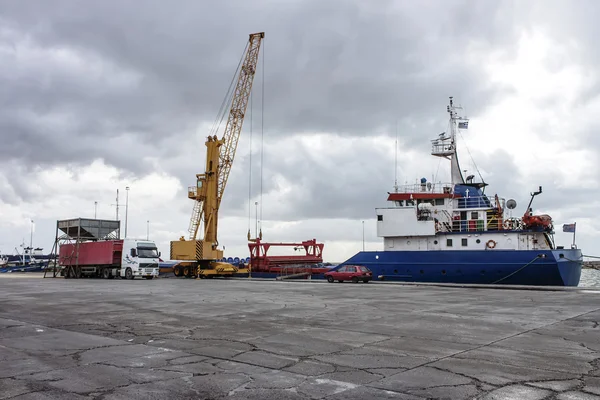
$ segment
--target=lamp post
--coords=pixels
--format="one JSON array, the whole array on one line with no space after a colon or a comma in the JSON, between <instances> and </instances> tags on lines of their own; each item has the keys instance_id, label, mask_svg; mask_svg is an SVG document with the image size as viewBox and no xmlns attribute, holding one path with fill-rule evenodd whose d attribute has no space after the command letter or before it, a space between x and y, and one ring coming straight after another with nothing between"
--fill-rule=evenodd
<instances>
[{"instance_id":1,"label":"lamp post","mask_svg":"<svg viewBox=\"0 0 600 400\"><path fill-rule=\"evenodd\" d=\"M127 238L127 234L128 218L128 197L129 189L130 189L127 185L126 190L126 207L125 224L125 238Z\"/></svg>"},{"instance_id":2,"label":"lamp post","mask_svg":"<svg viewBox=\"0 0 600 400\"><path fill-rule=\"evenodd\" d=\"M149 240L149 220L147 220L147 240Z\"/></svg>"},{"instance_id":3,"label":"lamp post","mask_svg":"<svg viewBox=\"0 0 600 400\"><path fill-rule=\"evenodd\" d=\"M32 249L32 244L33 230L34 222L31 218L30 222L31 220L31 225L30 242L30 246Z\"/></svg>"},{"instance_id":4,"label":"lamp post","mask_svg":"<svg viewBox=\"0 0 600 400\"><path fill-rule=\"evenodd\" d=\"M97 217L97 201L95 201L94 204L94 219L98 218Z\"/></svg>"},{"instance_id":5,"label":"lamp post","mask_svg":"<svg viewBox=\"0 0 600 400\"><path fill-rule=\"evenodd\" d=\"M255 202L255 234L255 238L258 238L258 202Z\"/></svg>"},{"instance_id":6,"label":"lamp post","mask_svg":"<svg viewBox=\"0 0 600 400\"><path fill-rule=\"evenodd\" d=\"M363 251L365 251L365 241L364 224L364 219L362 222L362 239Z\"/></svg>"}]
</instances>

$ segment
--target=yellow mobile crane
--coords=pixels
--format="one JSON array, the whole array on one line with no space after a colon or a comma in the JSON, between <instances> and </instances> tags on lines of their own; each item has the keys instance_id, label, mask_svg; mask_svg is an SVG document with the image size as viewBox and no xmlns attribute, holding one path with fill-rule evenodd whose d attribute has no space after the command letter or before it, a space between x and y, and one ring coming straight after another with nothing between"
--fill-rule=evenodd
<instances>
[{"instance_id":1,"label":"yellow mobile crane","mask_svg":"<svg viewBox=\"0 0 600 400\"><path fill-rule=\"evenodd\" d=\"M218 213L226 183L231 169L240 135L256 69L261 42L264 37L264 32L249 34L249 40L232 97L228 118L223 136L220 140L216 135L209 136L206 142L207 152L205 173L196 175L198 183L188 189L188 198L195 200L189 227L189 239L185 240L183 236L177 241L171 241L170 250L170 259L181 261L173 267L174 275L192 278L210 276L223 276L248 273L247 268L239 268L231 264L219 261L223 258L223 251L218 248L217 232L218 224ZM203 238L197 239L201 224L203 228Z\"/></svg>"}]
</instances>

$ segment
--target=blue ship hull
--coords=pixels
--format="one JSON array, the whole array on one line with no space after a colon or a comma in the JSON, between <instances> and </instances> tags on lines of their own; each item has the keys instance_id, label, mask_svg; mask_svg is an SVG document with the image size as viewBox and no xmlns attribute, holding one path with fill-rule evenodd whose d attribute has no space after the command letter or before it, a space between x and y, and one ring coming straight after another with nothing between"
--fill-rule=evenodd
<instances>
[{"instance_id":1,"label":"blue ship hull","mask_svg":"<svg viewBox=\"0 0 600 400\"><path fill-rule=\"evenodd\" d=\"M384 251L360 252L335 268L350 264L364 265L373 271L374 280L441 283L488 284L530 285L543 286L578 286L580 278L583 260L581 250L577 249L560 249L558 250L488 250L448 251Z\"/></svg>"},{"instance_id":2,"label":"blue ship hull","mask_svg":"<svg viewBox=\"0 0 600 400\"><path fill-rule=\"evenodd\" d=\"M518 285L539 286L566 286L575 287L579 284L583 261L581 249L535 250L507 250L496 249L490 250L424 251L376 251L360 252L341 264L330 269L335 270L345 265L364 265L373 271L373 280L390 281L437 283ZM275 279L282 276L278 273L260 272L251 272L251 278L266 279ZM324 274L311 274L310 279L325 279ZM295 279L308 279L308 277L299 277ZM236 275L240 277L249 277L246 275Z\"/></svg>"}]
</instances>

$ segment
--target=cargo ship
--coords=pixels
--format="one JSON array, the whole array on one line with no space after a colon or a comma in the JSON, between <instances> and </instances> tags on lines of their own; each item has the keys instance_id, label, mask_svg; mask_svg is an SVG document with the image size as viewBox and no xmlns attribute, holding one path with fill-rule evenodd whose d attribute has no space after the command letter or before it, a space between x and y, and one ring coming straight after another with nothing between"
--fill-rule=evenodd
<instances>
[{"instance_id":1,"label":"cargo ship","mask_svg":"<svg viewBox=\"0 0 600 400\"><path fill-rule=\"evenodd\" d=\"M464 176L459 164L457 148L457 131L468 128L468 119L458 114L462 107L455 105L451 96L446 110L449 114L449 132L440 133L432 142L431 155L450 161L450 183L433 183L422 177L416 184L400 187L396 184L393 192L388 192L389 207L376 209L377 236L383 239L383 251L361 251L337 266L360 265L368 267L373 273L374 280L471 284L492 284L574 286L579 284L583 261L582 252L574 243L568 248L555 244L553 219L547 214L534 215L531 206L535 197L543 192L541 187L533 193L522 217L510 216L517 205L515 200L485 195L485 188L488 184L483 181L475 182L475 175Z\"/></svg>"}]
</instances>

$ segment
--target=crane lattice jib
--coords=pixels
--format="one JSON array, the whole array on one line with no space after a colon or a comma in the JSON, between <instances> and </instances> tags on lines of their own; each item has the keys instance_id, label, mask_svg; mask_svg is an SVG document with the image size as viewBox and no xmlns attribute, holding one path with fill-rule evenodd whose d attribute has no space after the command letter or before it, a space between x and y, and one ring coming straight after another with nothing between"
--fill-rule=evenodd
<instances>
[{"instance_id":1,"label":"crane lattice jib","mask_svg":"<svg viewBox=\"0 0 600 400\"><path fill-rule=\"evenodd\" d=\"M217 205L220 205L223 194L232 165L237 147L247 106L258 61L259 51L262 40L265 32L250 34L248 49L241 69L233 96L229 114L223 138L223 144L220 148L219 162L218 191L218 196Z\"/></svg>"}]
</instances>

